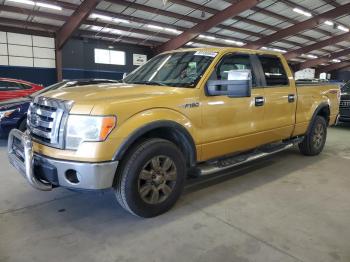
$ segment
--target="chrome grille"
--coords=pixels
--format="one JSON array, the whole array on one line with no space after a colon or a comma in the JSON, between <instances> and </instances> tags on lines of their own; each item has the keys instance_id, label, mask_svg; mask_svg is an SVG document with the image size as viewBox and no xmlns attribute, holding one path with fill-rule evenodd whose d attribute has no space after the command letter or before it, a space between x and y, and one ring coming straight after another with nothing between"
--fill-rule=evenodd
<instances>
[{"instance_id":1,"label":"chrome grille","mask_svg":"<svg viewBox=\"0 0 350 262\"><path fill-rule=\"evenodd\" d=\"M41 97L37 97L31 104L29 108L28 115L28 128L34 140L36 140L44 144L59 148L63 148L63 135L66 121L70 108L71 110L72 102L70 101L66 101Z\"/></svg>"},{"instance_id":2,"label":"chrome grille","mask_svg":"<svg viewBox=\"0 0 350 262\"><path fill-rule=\"evenodd\" d=\"M350 100L341 100L340 103L340 107L343 108L349 108L350 106Z\"/></svg>"}]
</instances>

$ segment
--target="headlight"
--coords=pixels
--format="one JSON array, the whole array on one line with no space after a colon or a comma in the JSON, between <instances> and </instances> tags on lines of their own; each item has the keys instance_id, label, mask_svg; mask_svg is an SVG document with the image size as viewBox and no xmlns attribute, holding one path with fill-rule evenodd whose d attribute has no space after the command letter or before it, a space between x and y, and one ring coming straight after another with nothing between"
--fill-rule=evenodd
<instances>
[{"instance_id":1,"label":"headlight","mask_svg":"<svg viewBox=\"0 0 350 262\"><path fill-rule=\"evenodd\" d=\"M10 109L12 110L8 110L0 111L0 119L5 118L3 117L8 117L13 113L19 109Z\"/></svg>"},{"instance_id":2,"label":"headlight","mask_svg":"<svg viewBox=\"0 0 350 262\"><path fill-rule=\"evenodd\" d=\"M116 116L92 116L74 115L70 115L68 119L66 137L65 144L66 142L66 149L76 150L82 142L97 142L104 141L115 127L116 125Z\"/></svg>"}]
</instances>

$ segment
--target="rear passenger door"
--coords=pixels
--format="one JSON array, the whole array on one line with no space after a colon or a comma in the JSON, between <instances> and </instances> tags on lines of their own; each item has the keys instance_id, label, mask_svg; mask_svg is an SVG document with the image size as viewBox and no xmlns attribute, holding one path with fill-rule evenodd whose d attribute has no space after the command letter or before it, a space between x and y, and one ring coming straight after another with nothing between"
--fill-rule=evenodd
<instances>
[{"instance_id":1,"label":"rear passenger door","mask_svg":"<svg viewBox=\"0 0 350 262\"><path fill-rule=\"evenodd\" d=\"M289 70L289 66L282 61L280 57L273 55L258 55L261 67L263 78L265 106L264 127L269 134L269 140L278 140L290 137L293 131L295 123L296 97L296 89L289 79L287 72Z\"/></svg>"}]
</instances>

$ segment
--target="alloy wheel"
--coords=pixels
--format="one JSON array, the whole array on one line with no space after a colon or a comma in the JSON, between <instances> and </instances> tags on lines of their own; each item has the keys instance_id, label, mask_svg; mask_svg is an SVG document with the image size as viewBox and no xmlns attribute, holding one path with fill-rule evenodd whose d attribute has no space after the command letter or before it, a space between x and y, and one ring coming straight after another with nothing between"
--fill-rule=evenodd
<instances>
[{"instance_id":1,"label":"alloy wheel","mask_svg":"<svg viewBox=\"0 0 350 262\"><path fill-rule=\"evenodd\" d=\"M170 196L174 189L176 183L177 175L177 171L174 162L171 158L166 156L161 155L159 156L155 156L144 165L139 175L138 184L139 195L140 195L143 201L149 204L158 204L166 200Z\"/></svg>"},{"instance_id":2,"label":"alloy wheel","mask_svg":"<svg viewBox=\"0 0 350 262\"><path fill-rule=\"evenodd\" d=\"M324 126L320 123L319 122L315 128L313 138L313 143L316 149L319 149L322 145L324 141L324 137L325 133Z\"/></svg>"}]
</instances>

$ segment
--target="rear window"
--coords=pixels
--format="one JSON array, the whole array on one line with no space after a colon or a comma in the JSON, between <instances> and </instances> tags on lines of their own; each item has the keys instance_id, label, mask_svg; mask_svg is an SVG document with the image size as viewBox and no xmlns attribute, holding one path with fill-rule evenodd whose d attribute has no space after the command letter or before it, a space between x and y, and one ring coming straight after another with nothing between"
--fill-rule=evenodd
<instances>
[{"instance_id":1,"label":"rear window","mask_svg":"<svg viewBox=\"0 0 350 262\"><path fill-rule=\"evenodd\" d=\"M266 81L266 85L269 86L284 86L289 85L289 81L285 70L280 58L279 58L275 56L259 56L260 61L262 65L263 70Z\"/></svg>"}]
</instances>

